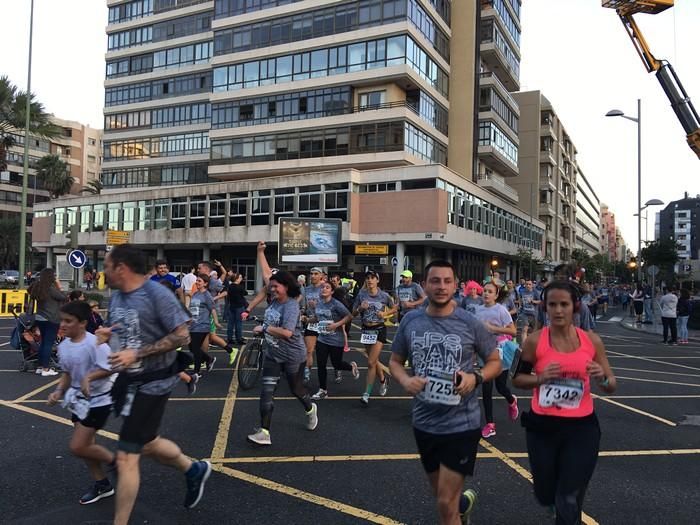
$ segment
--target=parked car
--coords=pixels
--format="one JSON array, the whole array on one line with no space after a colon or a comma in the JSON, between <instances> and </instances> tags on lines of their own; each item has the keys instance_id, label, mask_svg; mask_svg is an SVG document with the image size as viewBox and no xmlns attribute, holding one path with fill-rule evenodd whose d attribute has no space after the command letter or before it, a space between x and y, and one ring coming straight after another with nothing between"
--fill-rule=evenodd
<instances>
[{"instance_id":1,"label":"parked car","mask_svg":"<svg viewBox=\"0 0 700 525\"><path fill-rule=\"evenodd\" d=\"M19 280L19 272L15 270L0 270L0 284L10 284L14 285L18 284Z\"/></svg>"}]
</instances>

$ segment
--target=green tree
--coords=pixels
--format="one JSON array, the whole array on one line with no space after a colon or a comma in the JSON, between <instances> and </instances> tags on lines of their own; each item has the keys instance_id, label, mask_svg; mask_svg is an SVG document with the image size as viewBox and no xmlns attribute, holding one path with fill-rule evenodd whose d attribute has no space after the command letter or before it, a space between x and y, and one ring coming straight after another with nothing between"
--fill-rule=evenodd
<instances>
[{"instance_id":1,"label":"green tree","mask_svg":"<svg viewBox=\"0 0 700 525\"><path fill-rule=\"evenodd\" d=\"M23 132L26 124L26 106L27 96L26 92L19 91L15 85L11 83L7 76L1 76L0 81L0 169L4 171L7 167L7 153L9 148L15 145L16 141L12 133ZM33 94L30 97L30 119L29 132L35 135L46 138L57 136L61 130L50 121L51 116L40 102L38 102Z\"/></svg>"},{"instance_id":2,"label":"green tree","mask_svg":"<svg viewBox=\"0 0 700 525\"><path fill-rule=\"evenodd\" d=\"M660 270L660 275L657 279L657 283L661 279L671 282L674 280L674 272L673 267L679 260L677 246L674 240L670 239L659 239L652 242L648 242L645 247L641 249L641 258L645 266L654 265L658 266Z\"/></svg>"},{"instance_id":3,"label":"green tree","mask_svg":"<svg viewBox=\"0 0 700 525\"><path fill-rule=\"evenodd\" d=\"M103 183L98 179L89 181L82 189L81 192L90 194L95 195L99 195L104 187Z\"/></svg>"},{"instance_id":4,"label":"green tree","mask_svg":"<svg viewBox=\"0 0 700 525\"><path fill-rule=\"evenodd\" d=\"M43 157L38 161L37 170L37 176L43 186L50 194L53 198L57 198L70 192L75 180L70 174L67 163L62 160L56 155L48 155Z\"/></svg>"},{"instance_id":5,"label":"green tree","mask_svg":"<svg viewBox=\"0 0 700 525\"><path fill-rule=\"evenodd\" d=\"M519 248L513 258L519 262L520 270L520 277L529 277L530 279L534 279L535 274L539 272L543 272L548 261L544 259L536 257L532 249Z\"/></svg>"}]
</instances>

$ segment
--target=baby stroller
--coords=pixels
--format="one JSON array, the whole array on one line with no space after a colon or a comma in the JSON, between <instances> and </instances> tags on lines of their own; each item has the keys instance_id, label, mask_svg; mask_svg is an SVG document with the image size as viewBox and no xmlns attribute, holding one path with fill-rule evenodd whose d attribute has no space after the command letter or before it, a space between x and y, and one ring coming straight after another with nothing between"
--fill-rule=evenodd
<instances>
[{"instance_id":1,"label":"baby stroller","mask_svg":"<svg viewBox=\"0 0 700 525\"><path fill-rule=\"evenodd\" d=\"M12 307L10 310L15 320L15 326L11 334L10 341L10 347L22 351L22 362L19 367L20 371L24 372L36 369L38 365L39 349L41 342L41 335L36 322L34 315L29 313L17 313ZM58 369L58 361L55 346L50 355L49 367Z\"/></svg>"}]
</instances>

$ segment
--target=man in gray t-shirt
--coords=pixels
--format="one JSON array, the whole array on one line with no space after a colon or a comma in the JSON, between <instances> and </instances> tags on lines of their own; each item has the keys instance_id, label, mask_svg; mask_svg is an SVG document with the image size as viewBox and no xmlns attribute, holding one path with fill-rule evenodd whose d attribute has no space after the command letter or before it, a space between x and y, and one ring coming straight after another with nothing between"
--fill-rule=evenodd
<instances>
[{"instance_id":1,"label":"man in gray t-shirt","mask_svg":"<svg viewBox=\"0 0 700 525\"><path fill-rule=\"evenodd\" d=\"M422 463L438 501L451 503L438 505L441 523L457 523L459 514L469 514L477 495L472 490L465 491L460 499L465 477L473 474L480 434L480 414L476 387L484 381L490 381L500 374L501 366L495 338L474 316L456 306L452 299L456 288L455 268L447 261L433 261L425 268L425 290L429 300L428 308L415 310L406 315L394 338L390 368L395 378L409 394L415 396L413 407L413 422L414 432ZM473 368L476 353L485 363L480 371ZM404 367L407 358L414 374L410 376Z\"/></svg>"},{"instance_id":2,"label":"man in gray t-shirt","mask_svg":"<svg viewBox=\"0 0 700 525\"><path fill-rule=\"evenodd\" d=\"M112 391L116 406L118 397L114 394L118 384L126 399L120 414L124 417L117 447L118 483L114 523L128 523L138 491L139 481L139 462L142 449L161 463L173 466L185 474L186 490L185 507L192 508L198 504L202 496L205 483L212 470L208 461L192 461L184 455L175 443L159 436L159 429L169 395L177 381L179 369L176 349L189 343L188 324L191 318L173 294L163 286L145 279L146 260L144 253L133 245L126 244L115 247L105 258L104 269L107 282L115 291L109 305L109 328L99 328L95 335L110 340L110 346L117 351L111 354L109 359L111 368L121 372Z\"/></svg>"},{"instance_id":3,"label":"man in gray t-shirt","mask_svg":"<svg viewBox=\"0 0 700 525\"><path fill-rule=\"evenodd\" d=\"M400 283L395 292L396 300L399 306L399 321L410 311L420 306L425 298L425 293L420 285L412 281L413 273L409 270L404 270L400 275Z\"/></svg>"}]
</instances>

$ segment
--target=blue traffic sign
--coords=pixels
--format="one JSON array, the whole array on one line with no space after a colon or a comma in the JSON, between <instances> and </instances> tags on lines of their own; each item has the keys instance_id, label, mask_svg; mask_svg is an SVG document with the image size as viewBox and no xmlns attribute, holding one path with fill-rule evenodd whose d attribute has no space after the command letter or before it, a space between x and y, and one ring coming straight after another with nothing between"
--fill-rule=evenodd
<instances>
[{"instance_id":1,"label":"blue traffic sign","mask_svg":"<svg viewBox=\"0 0 700 525\"><path fill-rule=\"evenodd\" d=\"M87 259L86 254L82 251L77 249L70 251L67 255L67 261L73 268L78 269L82 268L86 265Z\"/></svg>"}]
</instances>

